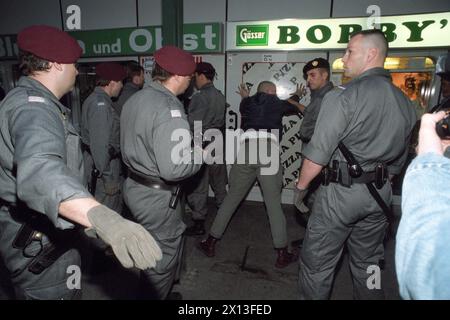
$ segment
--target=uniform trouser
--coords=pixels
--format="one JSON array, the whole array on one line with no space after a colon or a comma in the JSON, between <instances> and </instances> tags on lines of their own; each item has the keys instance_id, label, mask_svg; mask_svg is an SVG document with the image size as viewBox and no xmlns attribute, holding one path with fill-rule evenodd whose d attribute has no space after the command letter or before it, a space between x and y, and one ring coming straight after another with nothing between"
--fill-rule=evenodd
<instances>
[{"instance_id":1,"label":"uniform trouser","mask_svg":"<svg viewBox=\"0 0 450 320\"><path fill-rule=\"evenodd\" d=\"M218 207L222 204L226 195L227 173L226 164L211 164L209 165L204 165L200 171L188 181L194 186L192 191L188 193L187 198L188 203L192 210L192 220L205 220L207 215L208 208L207 205L207 201L210 184L211 186L216 198L216 202Z\"/></svg>"},{"instance_id":2,"label":"uniform trouser","mask_svg":"<svg viewBox=\"0 0 450 320\"><path fill-rule=\"evenodd\" d=\"M237 208L257 179L261 187L271 229L273 240L274 248L282 248L287 246L287 239L286 220L281 205L282 170L279 168L275 175L265 175L261 174L261 165L257 164L233 164L230 172L228 193L218 211L210 231L211 235L216 238L221 238L232 216Z\"/></svg>"},{"instance_id":3,"label":"uniform trouser","mask_svg":"<svg viewBox=\"0 0 450 320\"><path fill-rule=\"evenodd\" d=\"M170 209L169 204L171 195L171 191L153 189L142 185L128 178L124 184L124 199L131 212L132 217L146 229L155 239L163 252L163 256L162 260L158 261L155 268L150 270L143 271L142 284L144 287L143 297L153 299L165 299L171 288L174 280L176 279L178 268L182 255L182 234L185 229L185 225L182 220L182 211L180 201L175 209Z\"/></svg>"},{"instance_id":4,"label":"uniform trouser","mask_svg":"<svg viewBox=\"0 0 450 320\"><path fill-rule=\"evenodd\" d=\"M353 280L353 295L355 299L384 299L384 292L382 288L373 288L367 284L370 276L372 276L369 266L377 266L384 253L383 241L387 225L386 218L382 210L373 198L364 184L354 184L350 189L332 182L329 186L320 186L314 203L312 213L309 219L300 258L299 285L301 299L328 299L331 292L335 268L341 256L345 242L349 253L349 262ZM379 192L386 203L391 203L391 187L388 182Z\"/></svg>"},{"instance_id":5,"label":"uniform trouser","mask_svg":"<svg viewBox=\"0 0 450 320\"><path fill-rule=\"evenodd\" d=\"M121 214L123 207L121 187L122 189L122 183L121 179L113 179L116 181L108 181L109 177L101 177L97 179L96 191L95 194L95 199L102 204L115 211Z\"/></svg>"},{"instance_id":6,"label":"uniform trouser","mask_svg":"<svg viewBox=\"0 0 450 320\"><path fill-rule=\"evenodd\" d=\"M48 238L44 236L41 243L34 241L27 247L26 254L33 257L28 257L24 256L23 250L14 248L12 244L21 226L21 225L12 219L8 210L5 206L0 209L0 255L4 263L10 274L12 284L14 288L16 299L56 300L65 299L74 299L79 297L80 290L78 290L75 282L81 279L81 274L77 273L81 268L81 259L77 250L71 249L66 252L40 274L31 273L27 268L29 264L33 259L41 250L41 244L44 245L48 243Z\"/></svg>"},{"instance_id":7,"label":"uniform trouser","mask_svg":"<svg viewBox=\"0 0 450 320\"><path fill-rule=\"evenodd\" d=\"M123 177L121 176L122 168L121 158L116 158L109 161L109 170L97 178L95 192L95 199L102 204L119 213L119 215L122 211L123 207L122 191ZM84 152L83 157L85 165L85 178L88 183L91 184L91 175L93 164L93 158L88 152Z\"/></svg>"},{"instance_id":8,"label":"uniform trouser","mask_svg":"<svg viewBox=\"0 0 450 320\"><path fill-rule=\"evenodd\" d=\"M144 298L156 300L164 300L170 292L174 281L178 280L183 249L183 236L177 237L179 238L162 240L157 241L163 253L163 257L161 261L158 262L155 268L145 270L141 272L141 289L142 294L141 298Z\"/></svg>"}]
</instances>

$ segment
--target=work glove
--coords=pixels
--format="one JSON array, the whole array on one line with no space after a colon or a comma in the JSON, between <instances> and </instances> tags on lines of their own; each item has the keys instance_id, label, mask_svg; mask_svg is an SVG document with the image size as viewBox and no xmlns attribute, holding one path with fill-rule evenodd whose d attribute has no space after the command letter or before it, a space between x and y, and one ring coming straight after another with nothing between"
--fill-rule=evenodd
<instances>
[{"instance_id":1,"label":"work glove","mask_svg":"<svg viewBox=\"0 0 450 320\"><path fill-rule=\"evenodd\" d=\"M294 196L294 204L299 211L303 212L307 212L309 211L307 207L303 204L303 200L306 196L308 192L308 189L300 189L297 187L295 187ZM305 209L306 207L306 211Z\"/></svg>"},{"instance_id":2,"label":"work glove","mask_svg":"<svg viewBox=\"0 0 450 320\"><path fill-rule=\"evenodd\" d=\"M147 230L140 225L123 218L116 212L103 205L99 205L91 209L87 212L87 217L96 235L111 247L115 255L121 264L126 268L136 267L141 270L155 267L157 261L162 260L162 253L157 243ZM87 234L91 236L88 229Z\"/></svg>"}]
</instances>

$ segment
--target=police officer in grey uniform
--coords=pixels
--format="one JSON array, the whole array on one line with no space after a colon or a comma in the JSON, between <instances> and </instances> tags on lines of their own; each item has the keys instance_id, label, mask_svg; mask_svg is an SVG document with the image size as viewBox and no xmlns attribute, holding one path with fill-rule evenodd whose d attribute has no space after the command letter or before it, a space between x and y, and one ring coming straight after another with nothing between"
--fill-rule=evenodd
<instances>
[{"instance_id":1,"label":"police officer in grey uniform","mask_svg":"<svg viewBox=\"0 0 450 320\"><path fill-rule=\"evenodd\" d=\"M124 199L133 217L149 231L157 240L163 252L163 258L154 269L145 270L142 278L148 283L144 297L156 299L165 299L171 289L182 253L182 235L185 229L182 217L182 209L179 201L180 193L179 185L182 180L193 175L200 169L201 161L196 165L192 160L192 156L203 156L201 147L191 148L191 136L187 119L183 106L176 97L187 89L196 66L192 55L174 46L165 46L154 53L155 62L152 74L153 81L146 87L134 95L125 103L121 116L121 147L123 160L129 171L124 184ZM184 136L182 144L177 137Z\"/></svg>"},{"instance_id":2,"label":"police officer in grey uniform","mask_svg":"<svg viewBox=\"0 0 450 320\"><path fill-rule=\"evenodd\" d=\"M220 130L223 136L225 132L225 113L226 105L224 95L214 86L213 82L216 72L213 66L205 61L197 64L195 75L195 87L199 90L193 95L188 108L188 119L191 130L194 134L195 127L194 122L201 125L202 133L208 130L213 129ZM227 175L227 170L222 152L221 163L205 164L199 172L186 183L190 188L191 191L187 194L187 199L188 203L192 209L192 217L194 225L186 229L185 234L189 236L194 235L201 235L205 234L204 223L208 211L207 202L209 187L210 184L215 195L217 207L220 207L226 195Z\"/></svg>"},{"instance_id":3,"label":"police officer in grey uniform","mask_svg":"<svg viewBox=\"0 0 450 320\"><path fill-rule=\"evenodd\" d=\"M122 81L126 76L125 70L120 64L109 62L96 65L97 85L94 90L83 103L82 111L81 134L83 145L83 156L85 163L85 171L87 180L91 191L99 202L118 212L122 212L122 196L121 191L123 179L121 175L120 144L120 116L113 107L111 98L118 96L123 86Z\"/></svg>"},{"instance_id":4,"label":"police officer in grey uniform","mask_svg":"<svg viewBox=\"0 0 450 320\"><path fill-rule=\"evenodd\" d=\"M139 91L143 87L145 80L143 67L136 62L132 62L127 65L127 78L125 82L118 98L113 104L114 108L119 115L120 116L123 106L128 99L135 93Z\"/></svg>"},{"instance_id":5,"label":"police officer in grey uniform","mask_svg":"<svg viewBox=\"0 0 450 320\"><path fill-rule=\"evenodd\" d=\"M304 115L300 130L300 138L302 142L302 150L304 150L313 135L315 126L320 109L323 98L334 86L330 81L330 67L328 61L322 58L315 58L306 64L303 69L303 76L307 83L307 84L311 91L311 99L309 104L304 110ZM306 217L313 202L313 194L320 182L317 178L310 186L308 196L304 198L307 203L308 201L308 206L303 205L297 209Z\"/></svg>"},{"instance_id":6,"label":"police officer in grey uniform","mask_svg":"<svg viewBox=\"0 0 450 320\"><path fill-rule=\"evenodd\" d=\"M82 163L79 137L69 120L70 110L60 103L59 99L73 88L77 72L75 63L83 51L74 38L64 32L52 27L41 25L26 28L19 33L17 39L20 50L21 68L25 76L20 79L16 88L11 90L0 106L0 255L10 274L17 299L73 299L77 292L67 286L68 277L74 272L68 267L80 266L80 258L69 232L78 224L85 227L91 236L97 236L111 246L118 259L125 267L152 268L161 257L161 251L149 233L139 225L123 219L120 215L95 201L83 185Z\"/></svg>"},{"instance_id":7,"label":"police officer in grey uniform","mask_svg":"<svg viewBox=\"0 0 450 320\"><path fill-rule=\"evenodd\" d=\"M302 299L329 299L335 268L346 242L348 248L350 268L352 273L355 299L384 299L383 289L375 288L370 289L367 285L369 266L377 265L379 260L383 257L383 241L387 224L385 215L380 205L369 191L368 184L376 183L378 193L385 203L391 204L392 192L386 169L391 176L399 173L406 159L408 142L417 117L410 101L398 88L393 85L388 71L383 68L388 46L387 42L382 32L378 30L366 30L352 35L343 59L345 75L351 77L352 81L331 91L324 97L313 137L303 152L305 157L297 187L296 202L301 201L310 182L330 163L333 167L327 171L333 173L328 185L321 185L318 189L307 228L300 259L299 287ZM347 158L338 146L341 141L353 156L352 164L357 162L362 168L363 173L355 174L356 170L349 170Z\"/></svg>"},{"instance_id":8,"label":"police officer in grey uniform","mask_svg":"<svg viewBox=\"0 0 450 320\"><path fill-rule=\"evenodd\" d=\"M282 169L278 162L272 160L269 164L275 170L269 170L268 165L260 159L266 155L273 155L279 157L278 141L282 139L277 137L273 141L269 131L277 130L281 137L282 119L284 115L297 113L300 109L299 104L280 100L276 95L276 85L269 81L262 81L258 86L256 94L250 97L248 89L243 83L239 89L239 93L243 99L240 105L241 119L241 127L250 139L244 140L240 147L241 151L238 155L238 162L233 164L230 173L229 191L213 222L208 237L200 242L197 247L208 257L215 257L215 244L222 236L234 213L257 179L262 190L272 233L273 244L277 252L276 267L283 268L296 261L298 257L298 250L288 251L286 221L281 205ZM256 162L250 161L254 153L258 154ZM251 150L251 144L255 145L256 140L257 150ZM261 146L266 145L266 150ZM264 152L264 156L259 155Z\"/></svg>"}]
</instances>

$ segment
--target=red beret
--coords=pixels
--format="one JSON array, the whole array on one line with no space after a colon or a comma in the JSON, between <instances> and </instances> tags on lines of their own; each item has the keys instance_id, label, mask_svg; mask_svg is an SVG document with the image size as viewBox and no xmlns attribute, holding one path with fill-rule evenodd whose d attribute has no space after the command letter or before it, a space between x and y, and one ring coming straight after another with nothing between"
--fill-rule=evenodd
<instances>
[{"instance_id":1,"label":"red beret","mask_svg":"<svg viewBox=\"0 0 450 320\"><path fill-rule=\"evenodd\" d=\"M35 25L24 29L18 34L17 41L19 48L24 51L29 52L40 58L44 59L51 62L55 62L65 64L70 64L75 63L82 54L82 50L77 41L65 32L53 27L42 25Z\"/></svg>"},{"instance_id":2,"label":"red beret","mask_svg":"<svg viewBox=\"0 0 450 320\"><path fill-rule=\"evenodd\" d=\"M95 70L98 77L104 80L121 81L125 79L127 77L126 70L123 66L117 63L111 62L104 62L106 63L101 63L96 66Z\"/></svg>"},{"instance_id":3,"label":"red beret","mask_svg":"<svg viewBox=\"0 0 450 320\"><path fill-rule=\"evenodd\" d=\"M195 72L196 66L194 58L191 54L177 47L173 46L165 46L157 50L154 54L154 58L156 62L160 66L165 70L173 74L182 76L186 76L191 75Z\"/></svg>"}]
</instances>

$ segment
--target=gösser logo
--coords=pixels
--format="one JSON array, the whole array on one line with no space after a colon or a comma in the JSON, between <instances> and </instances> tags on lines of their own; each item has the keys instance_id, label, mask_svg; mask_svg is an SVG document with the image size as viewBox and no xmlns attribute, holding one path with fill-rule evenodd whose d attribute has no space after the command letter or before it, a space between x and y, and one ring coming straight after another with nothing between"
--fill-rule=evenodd
<instances>
[{"instance_id":1,"label":"g\u00f6sser logo","mask_svg":"<svg viewBox=\"0 0 450 320\"><path fill-rule=\"evenodd\" d=\"M268 33L269 27L268 23L263 25L247 25L237 26L236 35L236 46L264 46L268 45Z\"/></svg>"}]
</instances>

